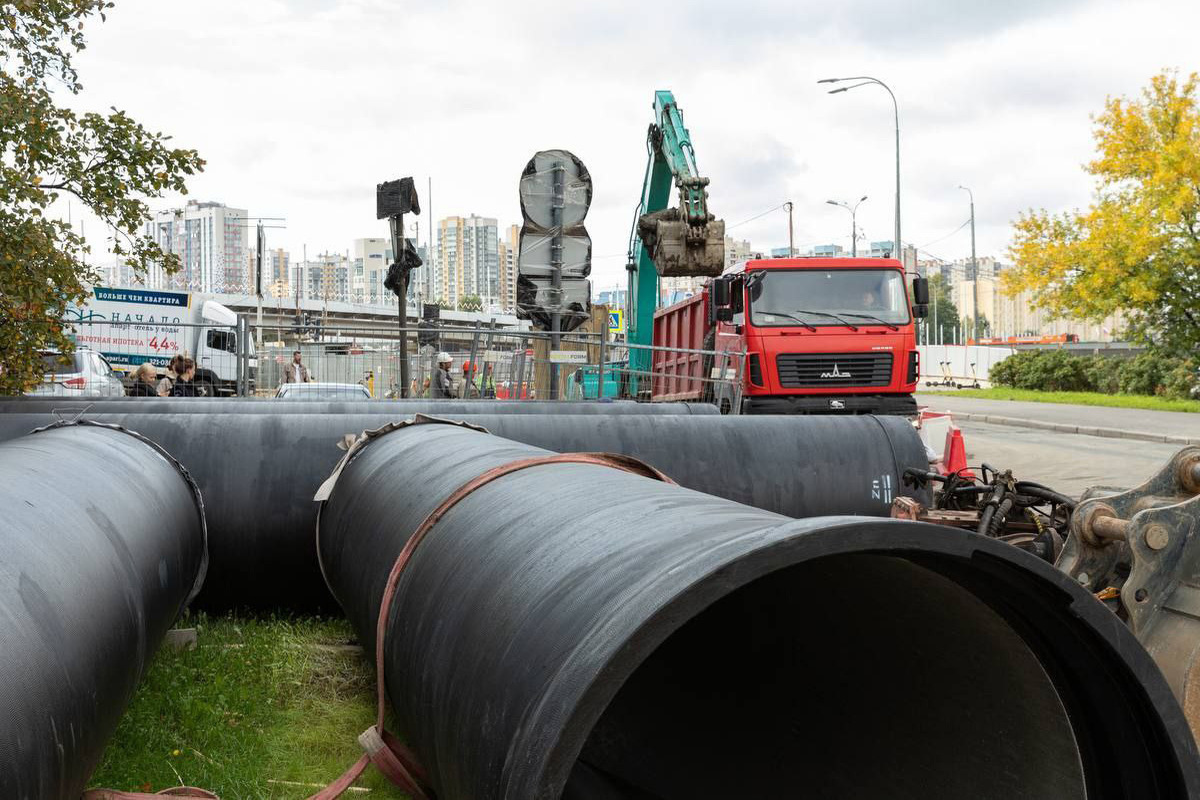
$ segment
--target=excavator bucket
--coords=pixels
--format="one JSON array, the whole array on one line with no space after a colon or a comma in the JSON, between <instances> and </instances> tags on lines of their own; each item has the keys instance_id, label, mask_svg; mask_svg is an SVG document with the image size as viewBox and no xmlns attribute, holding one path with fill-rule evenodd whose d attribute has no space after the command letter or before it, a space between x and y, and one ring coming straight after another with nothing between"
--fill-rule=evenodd
<instances>
[{"instance_id":1,"label":"excavator bucket","mask_svg":"<svg viewBox=\"0 0 1200 800\"><path fill-rule=\"evenodd\" d=\"M725 269L724 220L710 220L702 225L690 225L682 219L678 208L672 208L640 216L638 223L638 232L659 274L664 277L687 276L719 276Z\"/></svg>"}]
</instances>

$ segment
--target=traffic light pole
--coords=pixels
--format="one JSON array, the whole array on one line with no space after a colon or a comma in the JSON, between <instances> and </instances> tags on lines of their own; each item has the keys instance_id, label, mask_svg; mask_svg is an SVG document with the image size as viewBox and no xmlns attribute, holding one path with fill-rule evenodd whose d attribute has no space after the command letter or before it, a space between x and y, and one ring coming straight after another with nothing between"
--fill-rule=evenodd
<instances>
[{"instance_id":1,"label":"traffic light pole","mask_svg":"<svg viewBox=\"0 0 1200 800\"><path fill-rule=\"evenodd\" d=\"M401 265L398 299L398 348L400 380L399 392L400 398L407 399L410 394L410 367L408 355L407 322L406 318L408 281L408 270L403 267L406 244L404 238L403 213L389 217L394 262Z\"/></svg>"}]
</instances>

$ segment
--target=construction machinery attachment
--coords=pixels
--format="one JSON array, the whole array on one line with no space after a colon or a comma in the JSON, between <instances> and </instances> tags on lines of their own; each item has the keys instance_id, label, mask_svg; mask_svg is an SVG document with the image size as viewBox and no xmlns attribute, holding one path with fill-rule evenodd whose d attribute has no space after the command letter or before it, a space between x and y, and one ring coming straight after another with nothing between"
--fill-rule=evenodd
<instances>
[{"instance_id":1,"label":"construction machinery attachment","mask_svg":"<svg viewBox=\"0 0 1200 800\"><path fill-rule=\"evenodd\" d=\"M635 224L637 237L658 274L665 277L682 276L718 276L725 268L724 238L725 224L708 211L708 178L699 175L690 135L683 123L682 114L670 91L657 91L655 97L655 121L649 128L647 142L649 157L642 201ZM672 181L678 193L678 207L666 208L669 194L664 190ZM635 242L631 242L631 264L635 272L643 266Z\"/></svg>"}]
</instances>

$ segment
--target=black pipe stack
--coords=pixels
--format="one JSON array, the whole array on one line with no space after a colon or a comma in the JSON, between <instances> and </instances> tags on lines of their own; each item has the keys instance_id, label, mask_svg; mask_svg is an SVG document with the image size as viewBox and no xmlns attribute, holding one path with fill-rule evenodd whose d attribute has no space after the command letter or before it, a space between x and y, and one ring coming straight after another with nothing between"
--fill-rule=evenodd
<instances>
[{"instance_id":1,"label":"black pipe stack","mask_svg":"<svg viewBox=\"0 0 1200 800\"><path fill-rule=\"evenodd\" d=\"M385 681L398 723L421 761L439 800L788 797L857 798L1183 798L1200 796L1200 764L1185 718L1153 662L1112 613L1072 580L1030 554L975 534L912 522L848 517L797 520L603 466L554 462L507 474L456 501L434 526L402 574L385 628ZM469 481L493 468L548 451L455 426L425 423L377 436L346 462L321 510L317 542L326 578L366 646L373 648L382 590L396 556L427 515Z\"/></svg>"},{"instance_id":2,"label":"black pipe stack","mask_svg":"<svg viewBox=\"0 0 1200 800\"><path fill-rule=\"evenodd\" d=\"M203 508L194 484L158 446L128 432L89 423L54 428L0 444L0 653L0 797L33 800L77 800L158 645L204 577L205 549Z\"/></svg>"},{"instance_id":3,"label":"black pipe stack","mask_svg":"<svg viewBox=\"0 0 1200 800\"><path fill-rule=\"evenodd\" d=\"M505 437L555 451L611 451L633 456L660 468L683 486L789 516L802 517L826 514L888 515L892 497L903 493L928 502L927 493L902 486L901 477L906 467L927 467L925 452L917 434L905 420L893 417L795 417L643 416L506 414L458 417ZM332 413L303 415L237 414L88 414L89 418L119 424L142 433L178 458L195 478L207 501L212 566L198 606L213 609L236 607L311 609L332 605L320 573L311 537L317 513L311 498L343 453L335 444L345 436L405 418L390 414L350 415ZM17 436L56 418L49 411L38 414L0 414L0 440Z\"/></svg>"},{"instance_id":4,"label":"black pipe stack","mask_svg":"<svg viewBox=\"0 0 1200 800\"><path fill-rule=\"evenodd\" d=\"M630 401L504 401L482 400L347 400L343 401L203 398L148 398L130 397L97 399L35 396L19 398L0 399L0 414L19 413L50 413L57 409L67 413L86 412L89 416L101 413L130 413L147 414L168 413L271 414L386 414L394 418L410 416L417 413L448 415L477 414L568 415L591 415L619 416L632 415L666 416L679 415L713 416L720 412L714 405L701 403L641 403Z\"/></svg>"}]
</instances>

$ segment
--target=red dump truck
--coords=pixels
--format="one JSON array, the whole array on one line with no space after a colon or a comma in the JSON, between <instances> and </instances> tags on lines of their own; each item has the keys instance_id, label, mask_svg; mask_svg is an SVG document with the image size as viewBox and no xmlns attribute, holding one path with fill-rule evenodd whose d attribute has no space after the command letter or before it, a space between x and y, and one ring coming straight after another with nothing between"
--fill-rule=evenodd
<instances>
[{"instance_id":1,"label":"red dump truck","mask_svg":"<svg viewBox=\"0 0 1200 800\"><path fill-rule=\"evenodd\" d=\"M787 258L752 260L709 282L701 293L655 312L653 344L666 350L654 350L651 401L705 401L718 403L725 413L866 413L916 415L915 391L920 368L913 320L925 316L928 300L927 282L918 276L909 287L901 261L889 258ZM716 351L716 355L680 351Z\"/></svg>"}]
</instances>

